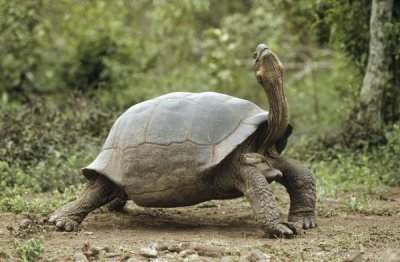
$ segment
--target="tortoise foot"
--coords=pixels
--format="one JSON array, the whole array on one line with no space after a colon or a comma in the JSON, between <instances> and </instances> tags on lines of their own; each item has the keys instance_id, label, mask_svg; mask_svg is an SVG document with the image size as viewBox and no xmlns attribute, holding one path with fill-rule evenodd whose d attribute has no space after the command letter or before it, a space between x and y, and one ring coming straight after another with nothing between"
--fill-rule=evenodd
<instances>
[{"instance_id":1,"label":"tortoise foot","mask_svg":"<svg viewBox=\"0 0 400 262\"><path fill-rule=\"evenodd\" d=\"M301 224L303 229L307 229L317 227L316 219L315 216L314 212L302 212L300 213L290 214L288 220L290 222L300 223Z\"/></svg>"},{"instance_id":2,"label":"tortoise foot","mask_svg":"<svg viewBox=\"0 0 400 262\"><path fill-rule=\"evenodd\" d=\"M300 233L299 230L299 224L295 223L285 222L281 222L265 229L266 236L269 238L292 238Z\"/></svg>"},{"instance_id":3,"label":"tortoise foot","mask_svg":"<svg viewBox=\"0 0 400 262\"><path fill-rule=\"evenodd\" d=\"M64 215L57 213L55 213L50 217L49 222L55 225L56 225L57 230L69 232L78 231L79 227L79 223L80 224L77 219L72 216Z\"/></svg>"},{"instance_id":4,"label":"tortoise foot","mask_svg":"<svg viewBox=\"0 0 400 262\"><path fill-rule=\"evenodd\" d=\"M72 212L77 210L76 209L73 201L64 206L59 209L52 214L49 220L49 222L55 225L57 229L57 230L69 232L76 231L78 231L79 227L79 225L82 221L84 217L85 216L82 217L83 212Z\"/></svg>"}]
</instances>

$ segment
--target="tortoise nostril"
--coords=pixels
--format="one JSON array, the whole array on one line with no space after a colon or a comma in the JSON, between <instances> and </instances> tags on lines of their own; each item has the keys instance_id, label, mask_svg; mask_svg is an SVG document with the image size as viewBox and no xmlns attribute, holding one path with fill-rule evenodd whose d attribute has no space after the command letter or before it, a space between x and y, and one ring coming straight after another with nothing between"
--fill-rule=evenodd
<instances>
[{"instance_id":1,"label":"tortoise nostril","mask_svg":"<svg viewBox=\"0 0 400 262\"><path fill-rule=\"evenodd\" d=\"M253 55L253 59L256 59L257 57L257 52L254 52Z\"/></svg>"}]
</instances>

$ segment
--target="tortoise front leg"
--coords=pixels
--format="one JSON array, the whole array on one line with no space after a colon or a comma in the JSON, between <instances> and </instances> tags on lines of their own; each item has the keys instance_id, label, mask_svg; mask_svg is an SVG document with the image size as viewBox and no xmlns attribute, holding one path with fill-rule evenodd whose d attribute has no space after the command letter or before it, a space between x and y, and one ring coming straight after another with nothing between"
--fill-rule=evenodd
<instances>
[{"instance_id":1,"label":"tortoise front leg","mask_svg":"<svg viewBox=\"0 0 400 262\"><path fill-rule=\"evenodd\" d=\"M58 229L65 231L77 231L79 225L91 211L108 203L117 197L122 197L124 194L122 190L109 180L100 175L96 179L89 181L81 193L78 199L63 206L56 210L49 220L49 222L55 224Z\"/></svg>"},{"instance_id":2,"label":"tortoise front leg","mask_svg":"<svg viewBox=\"0 0 400 262\"><path fill-rule=\"evenodd\" d=\"M238 184L237 189L241 191L246 197L250 203L254 212L256 221L262 226L262 228L268 237L291 237L298 233L294 225L294 224L282 222L279 217L278 210L269 184L260 170L252 165L243 164L240 168L240 175L242 182Z\"/></svg>"},{"instance_id":3,"label":"tortoise front leg","mask_svg":"<svg viewBox=\"0 0 400 262\"><path fill-rule=\"evenodd\" d=\"M314 178L308 169L305 168L300 162L290 158L280 158L273 161L272 166L281 171L284 175L276 180L285 187L290 197L290 208L288 220L290 222L297 222L301 223L304 229L311 228L316 226L315 210L316 200L316 187Z\"/></svg>"}]
</instances>

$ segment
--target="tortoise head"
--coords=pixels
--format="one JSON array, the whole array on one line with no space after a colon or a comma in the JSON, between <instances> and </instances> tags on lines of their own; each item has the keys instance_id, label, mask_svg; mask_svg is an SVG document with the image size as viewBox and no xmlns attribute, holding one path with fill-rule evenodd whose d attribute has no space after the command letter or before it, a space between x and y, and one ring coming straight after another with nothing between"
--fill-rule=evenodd
<instances>
[{"instance_id":1,"label":"tortoise head","mask_svg":"<svg viewBox=\"0 0 400 262\"><path fill-rule=\"evenodd\" d=\"M258 82L264 87L273 87L277 82L280 83L282 82L283 68L282 64L276 54L275 54L264 44L259 44L256 49L253 55L253 69L255 73Z\"/></svg>"}]
</instances>

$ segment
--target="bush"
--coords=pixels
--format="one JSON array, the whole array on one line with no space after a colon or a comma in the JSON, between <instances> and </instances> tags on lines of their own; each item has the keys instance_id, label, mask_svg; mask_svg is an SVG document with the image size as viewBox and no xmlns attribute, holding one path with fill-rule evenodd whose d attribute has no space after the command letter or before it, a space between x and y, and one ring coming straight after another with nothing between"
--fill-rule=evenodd
<instances>
[{"instance_id":1,"label":"bush","mask_svg":"<svg viewBox=\"0 0 400 262\"><path fill-rule=\"evenodd\" d=\"M43 4L41 0L37 1L14 1L0 0L0 36L0 94L5 102L10 99L16 100L29 101L28 93L34 93L39 91L41 85L47 78L48 74L44 73L46 68L43 58L44 54L45 44L49 42L46 38L46 32L48 29L48 24L43 20L41 12Z\"/></svg>"},{"instance_id":2,"label":"bush","mask_svg":"<svg viewBox=\"0 0 400 262\"><path fill-rule=\"evenodd\" d=\"M322 199L328 197L336 197L337 192L361 190L366 194L370 194L380 196L386 191L388 186L400 186L400 167L398 163L398 157L400 154L400 126L394 125L386 130L386 135L387 143L379 145L371 145L366 140L361 148L359 143L353 147L346 145L342 145L338 142L332 144L331 141L327 144L325 139L302 139L301 142L293 147L288 147L288 154L305 162L308 167L310 167L318 182L319 194Z\"/></svg>"},{"instance_id":3,"label":"bush","mask_svg":"<svg viewBox=\"0 0 400 262\"><path fill-rule=\"evenodd\" d=\"M39 192L57 189L61 190L69 185L75 184L82 179L79 169L89 163L95 157L111 126L114 119L111 115L103 112L97 107L75 97L71 97L64 109L56 107L47 100L39 100L32 106L25 106L17 111L9 111L3 110L0 114L0 122L8 124L0 126L0 135L2 139L0 143L0 161L1 195L6 194L10 188L28 189L33 192Z\"/></svg>"}]
</instances>

